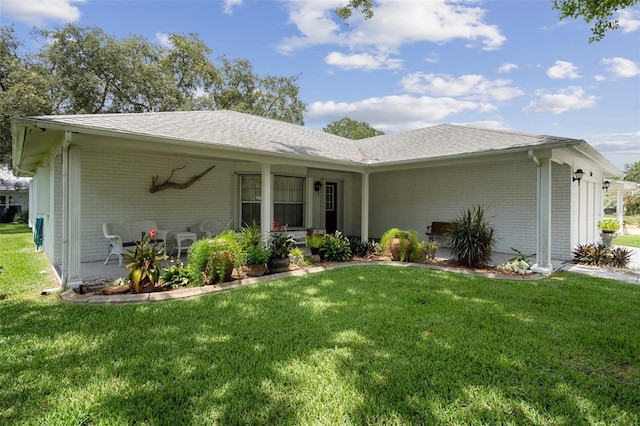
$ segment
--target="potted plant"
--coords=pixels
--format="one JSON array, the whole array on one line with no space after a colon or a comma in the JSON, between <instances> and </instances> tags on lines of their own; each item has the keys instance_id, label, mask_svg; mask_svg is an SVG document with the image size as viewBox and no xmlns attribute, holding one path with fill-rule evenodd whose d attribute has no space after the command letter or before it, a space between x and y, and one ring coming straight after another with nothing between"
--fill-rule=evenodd
<instances>
[{"instance_id":1,"label":"potted plant","mask_svg":"<svg viewBox=\"0 0 640 426\"><path fill-rule=\"evenodd\" d=\"M619 222L615 219L603 219L598 222L598 226L601 231L601 237L604 244L608 247L612 246L612 241L615 236L615 234L618 230L620 226Z\"/></svg>"},{"instance_id":2,"label":"potted plant","mask_svg":"<svg viewBox=\"0 0 640 426\"><path fill-rule=\"evenodd\" d=\"M255 277L264 275L267 271L267 263L269 260L271 255L271 251L260 244L247 246L244 250L246 266L246 274L249 276Z\"/></svg>"},{"instance_id":3,"label":"potted plant","mask_svg":"<svg viewBox=\"0 0 640 426\"><path fill-rule=\"evenodd\" d=\"M391 256L392 260L406 262L420 262L423 257L423 251L416 231L411 231L401 230L397 228L390 228L382 237L380 243L382 250L389 253Z\"/></svg>"},{"instance_id":4,"label":"potted plant","mask_svg":"<svg viewBox=\"0 0 640 426\"><path fill-rule=\"evenodd\" d=\"M427 242L423 241L421 244L422 249L424 254L424 258L430 260L434 259L438 249L439 249L440 245L437 241L433 241Z\"/></svg>"},{"instance_id":5,"label":"potted plant","mask_svg":"<svg viewBox=\"0 0 640 426\"><path fill-rule=\"evenodd\" d=\"M236 237L232 231L229 231L213 238L198 240L191 248L188 253L189 266L192 277L195 282L206 284L215 284L230 281L234 268L242 266L242 251Z\"/></svg>"},{"instance_id":6,"label":"potted plant","mask_svg":"<svg viewBox=\"0 0 640 426\"><path fill-rule=\"evenodd\" d=\"M316 255L318 254L323 241L324 235L325 234L315 233L311 235L307 234L306 237L306 243L310 250L312 255Z\"/></svg>"},{"instance_id":7,"label":"potted plant","mask_svg":"<svg viewBox=\"0 0 640 426\"><path fill-rule=\"evenodd\" d=\"M142 232L140 241L135 243L135 248L127 253L123 253L123 257L128 263L125 268L130 271L129 276L131 283L131 288L135 294L144 291L152 291L159 280L161 271L161 261L168 258L164 253L164 247L157 240L157 231L153 229L149 229L147 233Z\"/></svg>"},{"instance_id":8,"label":"potted plant","mask_svg":"<svg viewBox=\"0 0 640 426\"><path fill-rule=\"evenodd\" d=\"M290 263L290 260L288 256L291 249L295 248L296 246L294 238L286 233L286 230L282 231L272 232L269 239L269 247L271 251L271 255L269 261L269 268L270 272L274 273L287 271Z\"/></svg>"}]
</instances>

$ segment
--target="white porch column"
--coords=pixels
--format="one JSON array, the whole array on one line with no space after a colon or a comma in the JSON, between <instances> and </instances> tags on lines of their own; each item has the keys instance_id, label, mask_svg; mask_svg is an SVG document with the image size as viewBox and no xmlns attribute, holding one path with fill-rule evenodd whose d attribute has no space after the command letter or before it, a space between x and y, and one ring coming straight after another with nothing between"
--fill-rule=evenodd
<instances>
[{"instance_id":1,"label":"white porch column","mask_svg":"<svg viewBox=\"0 0 640 426\"><path fill-rule=\"evenodd\" d=\"M80 275L81 253L81 153L79 147L70 145L71 139L71 132L66 132L63 153L63 222L62 283L68 287L76 287L82 283Z\"/></svg>"},{"instance_id":2,"label":"white porch column","mask_svg":"<svg viewBox=\"0 0 640 426\"><path fill-rule=\"evenodd\" d=\"M623 197L624 193L624 189L617 189L616 211L617 217L618 222L620 225L618 232L621 236L623 233L623 224L624 202Z\"/></svg>"},{"instance_id":3,"label":"white porch column","mask_svg":"<svg viewBox=\"0 0 640 426\"><path fill-rule=\"evenodd\" d=\"M262 164L261 167L261 229L263 241L267 242L273 221L272 218L272 211L271 204L272 206L271 195L272 191L271 184L271 164Z\"/></svg>"},{"instance_id":4,"label":"white porch column","mask_svg":"<svg viewBox=\"0 0 640 426\"><path fill-rule=\"evenodd\" d=\"M362 173L361 197L362 201L361 210L361 241L368 241L369 237L369 176L369 172Z\"/></svg>"},{"instance_id":5,"label":"white porch column","mask_svg":"<svg viewBox=\"0 0 640 426\"><path fill-rule=\"evenodd\" d=\"M549 273L553 272L553 268L551 260L551 207L552 185L551 161L550 158L539 158L539 165L537 169L538 174L537 181L537 239L536 264L531 267L532 271L540 273Z\"/></svg>"}]
</instances>

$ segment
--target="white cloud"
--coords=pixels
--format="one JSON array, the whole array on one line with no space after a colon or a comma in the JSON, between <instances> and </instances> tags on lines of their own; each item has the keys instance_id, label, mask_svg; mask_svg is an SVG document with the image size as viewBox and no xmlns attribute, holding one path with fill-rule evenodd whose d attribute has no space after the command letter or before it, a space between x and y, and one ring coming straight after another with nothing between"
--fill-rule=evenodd
<instances>
[{"instance_id":1,"label":"white cloud","mask_svg":"<svg viewBox=\"0 0 640 426\"><path fill-rule=\"evenodd\" d=\"M522 95L523 91L521 89L510 86L511 80L498 79L496 80L489 80L481 75L463 75L457 78L446 74L427 74L419 72L407 75L403 78L401 83L405 91L413 93L426 94L437 96L460 97L471 100L475 99L504 101Z\"/></svg>"},{"instance_id":2,"label":"white cloud","mask_svg":"<svg viewBox=\"0 0 640 426\"><path fill-rule=\"evenodd\" d=\"M592 134L587 136L587 141L602 154L608 159L622 169L624 164L630 164L640 160L640 152L638 148L640 145L640 131L613 133L599 134Z\"/></svg>"},{"instance_id":3,"label":"white cloud","mask_svg":"<svg viewBox=\"0 0 640 426\"><path fill-rule=\"evenodd\" d=\"M596 75L595 74L594 79L599 82L606 81L606 76L600 75Z\"/></svg>"},{"instance_id":4,"label":"white cloud","mask_svg":"<svg viewBox=\"0 0 640 426\"><path fill-rule=\"evenodd\" d=\"M498 130L512 130L508 125L500 121L490 120L483 120L485 121L462 122L453 122L449 124L459 125L478 128Z\"/></svg>"},{"instance_id":5,"label":"white cloud","mask_svg":"<svg viewBox=\"0 0 640 426\"><path fill-rule=\"evenodd\" d=\"M425 96L417 97L409 95L374 97L355 102L314 102L310 104L307 116L308 121L320 123L328 123L345 116L361 121L365 121L374 127L387 133L397 131L418 128L427 126L450 115L468 111L478 111L483 112L492 108L491 106L481 102L466 101L445 97L436 98Z\"/></svg>"},{"instance_id":6,"label":"white cloud","mask_svg":"<svg viewBox=\"0 0 640 426\"><path fill-rule=\"evenodd\" d=\"M476 2L450 2L445 0L415 1L380 0L377 5L374 19L364 20L356 16L351 18L347 27L335 15L333 9L345 2L337 0L319 1L309 0L288 2L290 22L296 26L301 35L283 39L277 49L282 53L290 53L297 50L320 44L335 44L345 46L354 51L373 48L382 52L394 51L404 44L420 42L446 43L458 39L468 40L481 45L484 50L498 49L506 40L497 26L485 23L485 10L479 7Z\"/></svg>"},{"instance_id":7,"label":"white cloud","mask_svg":"<svg viewBox=\"0 0 640 426\"><path fill-rule=\"evenodd\" d=\"M519 69L518 65L511 63L502 63L498 69L498 72L501 73L508 73L514 70L515 70Z\"/></svg>"},{"instance_id":8,"label":"white cloud","mask_svg":"<svg viewBox=\"0 0 640 426\"><path fill-rule=\"evenodd\" d=\"M426 62L431 63L439 63L440 61L440 55L437 53L430 53L425 59Z\"/></svg>"},{"instance_id":9,"label":"white cloud","mask_svg":"<svg viewBox=\"0 0 640 426\"><path fill-rule=\"evenodd\" d=\"M571 62L557 60L554 65L547 69L547 77L554 79L574 79L581 78L580 74L577 67Z\"/></svg>"},{"instance_id":10,"label":"white cloud","mask_svg":"<svg viewBox=\"0 0 640 426\"><path fill-rule=\"evenodd\" d=\"M612 58L605 58L601 61L606 65L608 70L614 74L619 77L628 78L633 77L640 74L640 66L632 61L624 58L618 57Z\"/></svg>"},{"instance_id":11,"label":"white cloud","mask_svg":"<svg viewBox=\"0 0 640 426\"><path fill-rule=\"evenodd\" d=\"M45 22L57 22L61 23L74 22L80 19L81 14L78 8L73 4L83 4L87 0L2 0L2 13L16 20L24 22L28 24L37 26L41 25Z\"/></svg>"},{"instance_id":12,"label":"white cloud","mask_svg":"<svg viewBox=\"0 0 640 426\"><path fill-rule=\"evenodd\" d=\"M626 33L638 31L640 28L640 10L636 9L624 9L619 12L618 20L619 28L621 28L623 33Z\"/></svg>"},{"instance_id":13,"label":"white cloud","mask_svg":"<svg viewBox=\"0 0 640 426\"><path fill-rule=\"evenodd\" d=\"M223 9L224 13L229 15L233 14L233 8L237 6L241 6L243 2L243 0L225 0Z\"/></svg>"},{"instance_id":14,"label":"white cloud","mask_svg":"<svg viewBox=\"0 0 640 426\"><path fill-rule=\"evenodd\" d=\"M168 48L172 48L174 47L169 37L169 34L160 32L155 33L156 38L162 47Z\"/></svg>"},{"instance_id":15,"label":"white cloud","mask_svg":"<svg viewBox=\"0 0 640 426\"><path fill-rule=\"evenodd\" d=\"M530 103L522 111L526 113L548 113L559 114L573 110L596 107L596 96L587 96L582 88L577 86L573 86L555 93L546 93L543 91L538 91L538 98Z\"/></svg>"},{"instance_id":16,"label":"white cloud","mask_svg":"<svg viewBox=\"0 0 640 426\"><path fill-rule=\"evenodd\" d=\"M392 59L385 55L381 54L372 55L367 53L347 55L339 52L332 52L325 57L325 62L330 65L334 66L338 68L350 70L354 69L367 70L392 69L401 69L403 61L399 59Z\"/></svg>"}]
</instances>

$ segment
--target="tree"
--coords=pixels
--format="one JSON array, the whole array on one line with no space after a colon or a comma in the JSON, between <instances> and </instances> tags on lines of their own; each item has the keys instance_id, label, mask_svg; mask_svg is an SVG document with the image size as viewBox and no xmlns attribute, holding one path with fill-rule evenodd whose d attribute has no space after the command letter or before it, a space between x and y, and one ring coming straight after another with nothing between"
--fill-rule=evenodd
<instances>
[{"instance_id":1,"label":"tree","mask_svg":"<svg viewBox=\"0 0 640 426\"><path fill-rule=\"evenodd\" d=\"M625 164L624 171L625 175L624 176L624 180L627 181L631 181L640 183L640 161L639 161L632 164Z\"/></svg>"},{"instance_id":2,"label":"tree","mask_svg":"<svg viewBox=\"0 0 640 426\"><path fill-rule=\"evenodd\" d=\"M363 121L359 122L347 117L341 119L328 124L323 130L324 132L351 139L362 139L375 136L383 135L383 132L375 129L367 123Z\"/></svg>"},{"instance_id":3,"label":"tree","mask_svg":"<svg viewBox=\"0 0 640 426\"><path fill-rule=\"evenodd\" d=\"M614 14L618 11L637 4L640 0L553 0L553 8L560 11L560 20L568 18L577 19L581 17L588 23L595 22L591 29L592 35L588 42L600 41L608 30L614 30L618 28L618 20L613 18Z\"/></svg>"},{"instance_id":4,"label":"tree","mask_svg":"<svg viewBox=\"0 0 640 426\"><path fill-rule=\"evenodd\" d=\"M553 9L560 11L559 19L562 20L567 18L578 19L582 17L587 23L596 22L591 29L592 35L588 42L600 41L608 30L613 30L618 28L618 20L613 18L614 14L620 10L637 4L640 0L553 0ZM358 11L367 19L372 18L374 6L372 0L350 0L346 5L335 9L337 16L345 21L352 16L353 12Z\"/></svg>"},{"instance_id":5,"label":"tree","mask_svg":"<svg viewBox=\"0 0 640 426\"><path fill-rule=\"evenodd\" d=\"M21 45L12 27L0 27L0 163L9 163L11 147L10 120L13 116L53 114L117 113L121 112L136 113L161 111L231 109L304 125L303 116L306 106L299 98L298 77L259 76L254 73L250 62L242 59L231 60L221 57L218 65L210 59L212 51L196 34L169 34L167 47L153 44L141 36L132 36L119 40L94 27L82 27L69 24L55 30L35 29L34 34L46 40L38 52L25 56L19 52Z\"/></svg>"}]
</instances>

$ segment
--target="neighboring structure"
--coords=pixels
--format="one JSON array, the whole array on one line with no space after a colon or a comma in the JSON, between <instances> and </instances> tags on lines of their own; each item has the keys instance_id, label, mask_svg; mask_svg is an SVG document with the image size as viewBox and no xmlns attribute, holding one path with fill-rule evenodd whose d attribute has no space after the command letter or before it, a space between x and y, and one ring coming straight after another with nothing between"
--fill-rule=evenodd
<instances>
[{"instance_id":1,"label":"neighboring structure","mask_svg":"<svg viewBox=\"0 0 640 426\"><path fill-rule=\"evenodd\" d=\"M13 222L16 214L28 211L29 207L29 178L18 178L5 166L0 166L0 223L8 223Z\"/></svg>"},{"instance_id":2,"label":"neighboring structure","mask_svg":"<svg viewBox=\"0 0 640 426\"><path fill-rule=\"evenodd\" d=\"M498 237L496 252L510 252L512 247L527 253L537 253L536 271L552 271L551 259L569 259L574 244L598 240L597 222L602 216L603 181L623 174L583 140L445 125L360 140L350 140L293 124L231 111L202 111L157 113L50 116L13 119L13 168L20 176L32 176L32 214L44 218L44 250L54 264L61 266L63 284L74 285L80 283L80 263L105 260L109 244L102 234L102 223L151 218L163 229L180 231L211 218L224 225L229 222L236 228L253 220L269 226L274 221L296 228L323 228L368 238L378 238L391 226L423 232L432 221L451 221L464 209L480 204L487 206ZM212 166L216 167L185 189L168 189L151 193L150 188L166 181L181 184L189 181Z\"/></svg>"}]
</instances>

